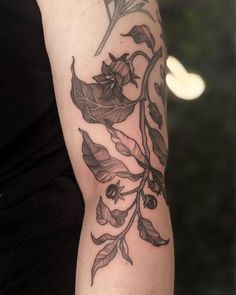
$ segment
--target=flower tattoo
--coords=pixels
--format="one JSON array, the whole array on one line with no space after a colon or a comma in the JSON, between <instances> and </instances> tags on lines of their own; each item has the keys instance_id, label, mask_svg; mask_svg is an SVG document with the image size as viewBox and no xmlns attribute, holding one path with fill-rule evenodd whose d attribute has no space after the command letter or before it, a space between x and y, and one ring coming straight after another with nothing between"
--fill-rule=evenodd
<instances>
[{"instance_id":1,"label":"flower tattoo","mask_svg":"<svg viewBox=\"0 0 236 295\"><path fill-rule=\"evenodd\" d=\"M110 64L103 63L101 67L101 73L93 77L95 83L87 83L79 79L75 72L75 61L74 57L71 66L72 78L71 97L74 104L81 112L85 121L92 124L103 124L111 139L116 149L122 156L131 157L136 161L140 168L141 173L133 173L123 161L110 155L106 147L93 141L87 131L79 129L83 138L82 151L84 161L97 181L101 183L107 183L104 196L100 196L96 209L96 222L100 225L108 225L115 228L123 227L117 235L106 232L97 238L91 233L92 242L98 246L103 245L102 249L98 251L91 268L91 285L93 285L95 276L98 270L107 266L116 256L119 251L124 259L133 265L133 261L130 255L127 240L127 234L137 219L137 228L140 238L155 247L160 247L169 244L169 238L163 238L148 218L144 217L146 210L155 210L158 205L158 198L162 197L166 200L165 182L163 173L154 167L151 158L151 152L159 162L161 166L165 167L167 161L168 149L167 144L162 134L163 119L158 105L150 94L150 75L154 67L159 66L161 80L160 85L164 86L163 45L156 49L156 42L148 26L140 25L132 28L127 34L122 34L123 38L132 38L133 42L146 45L147 53L141 50L130 53L125 53L119 57L109 54ZM142 138L140 143L118 128L120 123L124 122L133 112L136 106L139 110L139 126ZM123 86L133 83L138 89L137 78L141 81L140 93L136 100L130 100L123 92ZM142 79L136 74L133 63L134 58L145 58L147 65ZM111 199L115 208L120 201L126 203L127 198L132 200L130 206L124 210L112 209L106 204ZM126 186L122 183L124 179L132 181L135 186L132 190L127 190ZM156 94L164 108L164 103L163 91L157 89ZM152 150L148 144L149 140L152 144ZM156 89L157 82L151 86ZM146 3L149 1L141 1Z\"/></svg>"},{"instance_id":2,"label":"flower tattoo","mask_svg":"<svg viewBox=\"0 0 236 295\"><path fill-rule=\"evenodd\" d=\"M110 65L108 65L103 61L102 68L102 74L92 77L103 87L103 91L100 99L112 100L114 97L118 97L122 102L123 96L122 92L123 86L130 82L138 86L136 81L139 77L134 73L134 69L132 64L128 58L129 54L125 53L119 59L110 53L109 55L112 61Z\"/></svg>"}]
</instances>

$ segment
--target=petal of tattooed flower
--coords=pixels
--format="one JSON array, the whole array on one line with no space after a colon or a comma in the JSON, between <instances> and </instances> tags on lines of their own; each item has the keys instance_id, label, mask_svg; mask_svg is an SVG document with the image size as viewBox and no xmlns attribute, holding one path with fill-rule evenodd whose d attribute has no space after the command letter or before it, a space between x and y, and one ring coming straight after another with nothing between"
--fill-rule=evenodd
<instances>
[{"instance_id":1,"label":"petal of tattooed flower","mask_svg":"<svg viewBox=\"0 0 236 295\"><path fill-rule=\"evenodd\" d=\"M166 166L167 163L168 149L163 137L160 132L156 129L152 128L149 126L148 126L150 138L151 138L153 146L153 150L159 159L160 163L165 166Z\"/></svg>"},{"instance_id":2,"label":"petal of tattooed flower","mask_svg":"<svg viewBox=\"0 0 236 295\"><path fill-rule=\"evenodd\" d=\"M122 89L123 83L123 77L121 77L117 72L115 75L117 83L120 89Z\"/></svg>"},{"instance_id":3,"label":"petal of tattooed flower","mask_svg":"<svg viewBox=\"0 0 236 295\"><path fill-rule=\"evenodd\" d=\"M107 233L100 236L101 237L96 238L94 237L92 233L91 232L91 237L93 242L97 245L100 245L105 242L109 240L114 240L118 237Z\"/></svg>"},{"instance_id":4,"label":"petal of tattooed flower","mask_svg":"<svg viewBox=\"0 0 236 295\"><path fill-rule=\"evenodd\" d=\"M112 70L111 70L109 65L107 65L104 61L102 64L102 73L105 75L112 75L113 74Z\"/></svg>"},{"instance_id":5,"label":"petal of tattooed flower","mask_svg":"<svg viewBox=\"0 0 236 295\"><path fill-rule=\"evenodd\" d=\"M160 235L154 228L151 222L147 219L140 217L138 221L138 228L140 237L144 240L150 243L154 246L158 247L163 245L167 245L169 242L169 238L168 240L164 240Z\"/></svg>"},{"instance_id":6,"label":"petal of tattooed flower","mask_svg":"<svg viewBox=\"0 0 236 295\"><path fill-rule=\"evenodd\" d=\"M92 123L100 123L104 124L106 120L116 123L124 121L134 110L134 108L138 101L132 101L122 94L123 95L117 96L120 94L115 91L116 95L110 100L101 99L103 92L105 86L110 83L106 82L103 74L95 76L99 83L95 83L87 84L81 80L76 76L74 66L75 61L74 58L71 66L72 76L72 81L71 96L72 100L76 106L80 110L85 121Z\"/></svg>"},{"instance_id":7,"label":"petal of tattooed flower","mask_svg":"<svg viewBox=\"0 0 236 295\"><path fill-rule=\"evenodd\" d=\"M111 53L109 53L109 56L112 61L116 61L120 59L116 57Z\"/></svg>"},{"instance_id":8,"label":"petal of tattooed flower","mask_svg":"<svg viewBox=\"0 0 236 295\"><path fill-rule=\"evenodd\" d=\"M132 174L125 165L122 161L110 156L107 149L103 146L99 144L94 143L91 139L86 131L79 129L82 134L83 138L83 142L82 147L83 157L88 167L94 175L96 179L100 182L104 183L112 180L116 176L128 179L132 181L136 181L142 177L142 174Z\"/></svg>"},{"instance_id":9,"label":"petal of tattooed flower","mask_svg":"<svg viewBox=\"0 0 236 295\"><path fill-rule=\"evenodd\" d=\"M118 252L117 241L114 241L114 242L107 244L102 250L98 252L91 270L91 285L93 285L94 279L94 277L98 269L106 266L111 262L109 261L113 260L117 253Z\"/></svg>"},{"instance_id":10,"label":"petal of tattooed flower","mask_svg":"<svg viewBox=\"0 0 236 295\"><path fill-rule=\"evenodd\" d=\"M100 74L98 75L93 77L94 80L98 82L101 86L104 86L108 84L109 82L109 80L107 80L104 74Z\"/></svg>"},{"instance_id":11,"label":"petal of tattooed flower","mask_svg":"<svg viewBox=\"0 0 236 295\"><path fill-rule=\"evenodd\" d=\"M126 241L124 237L120 240L119 246L121 253L124 259L128 261L132 266L133 264L133 262L129 255L129 249Z\"/></svg>"},{"instance_id":12,"label":"petal of tattooed flower","mask_svg":"<svg viewBox=\"0 0 236 295\"><path fill-rule=\"evenodd\" d=\"M140 44L145 42L148 47L154 52L155 46L155 40L152 34L149 29L149 27L145 25L140 25L142 26L134 26L129 33L125 34L120 34L123 36L131 36L137 44Z\"/></svg>"},{"instance_id":13,"label":"petal of tattooed flower","mask_svg":"<svg viewBox=\"0 0 236 295\"><path fill-rule=\"evenodd\" d=\"M111 136L112 141L114 142L117 150L123 155L128 156L132 156L136 159L138 163L142 163L143 164L148 165L148 163L141 149L136 141L121 131L116 129L111 126L107 124L106 126Z\"/></svg>"}]
</instances>

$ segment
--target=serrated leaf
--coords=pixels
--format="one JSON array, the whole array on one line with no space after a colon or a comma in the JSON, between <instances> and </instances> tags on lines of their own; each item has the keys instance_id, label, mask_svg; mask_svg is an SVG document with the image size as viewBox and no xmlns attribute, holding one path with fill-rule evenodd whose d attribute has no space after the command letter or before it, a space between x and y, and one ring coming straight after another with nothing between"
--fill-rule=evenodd
<instances>
[{"instance_id":1,"label":"serrated leaf","mask_svg":"<svg viewBox=\"0 0 236 295\"><path fill-rule=\"evenodd\" d=\"M150 103L148 107L149 107L149 113L154 122L156 122L157 123L159 128L161 129L163 123L163 119L159 109L155 103Z\"/></svg>"},{"instance_id":2,"label":"serrated leaf","mask_svg":"<svg viewBox=\"0 0 236 295\"><path fill-rule=\"evenodd\" d=\"M73 61L71 66L72 78L71 98L74 103L80 110L85 121L92 123L100 123L105 124L105 121L108 120L113 123L117 123L123 121L132 113L137 102L129 100L126 96L122 95L122 100L119 96L115 97L111 100L107 100L101 99L105 87L98 83L94 83L88 84L78 78L75 73L75 67L74 69L75 61L73 57Z\"/></svg>"},{"instance_id":3,"label":"serrated leaf","mask_svg":"<svg viewBox=\"0 0 236 295\"><path fill-rule=\"evenodd\" d=\"M128 156L132 156L136 159L138 163L141 163L145 165L149 165L141 149L138 144L135 140L128 136L123 132L112 127L107 125L107 129L109 132L111 136L112 141L114 142L117 150L123 155Z\"/></svg>"},{"instance_id":4,"label":"serrated leaf","mask_svg":"<svg viewBox=\"0 0 236 295\"><path fill-rule=\"evenodd\" d=\"M153 150L159 159L160 163L165 166L166 166L167 163L168 149L163 137L160 132L156 129L152 128L153 127L148 126L149 133L153 146Z\"/></svg>"},{"instance_id":5,"label":"serrated leaf","mask_svg":"<svg viewBox=\"0 0 236 295\"><path fill-rule=\"evenodd\" d=\"M138 228L140 237L144 240L150 243L154 246L158 247L163 245L167 245L169 241L169 238L168 240L164 240L160 235L154 228L151 222L147 219L141 217L138 221Z\"/></svg>"},{"instance_id":6,"label":"serrated leaf","mask_svg":"<svg viewBox=\"0 0 236 295\"><path fill-rule=\"evenodd\" d=\"M91 232L91 237L93 242L97 245L100 245L105 242L109 240L115 240L117 237L107 233L100 236L101 237L96 238L94 237L92 233Z\"/></svg>"},{"instance_id":7,"label":"serrated leaf","mask_svg":"<svg viewBox=\"0 0 236 295\"><path fill-rule=\"evenodd\" d=\"M132 174L125 165L122 161L110 156L107 149L103 146L99 144L94 143L91 139L86 131L79 129L82 134L83 138L83 142L82 147L83 157L88 167L94 175L97 180L102 183L110 181L116 176L124 178L128 178L129 180L136 181L142 176L138 174Z\"/></svg>"},{"instance_id":8,"label":"serrated leaf","mask_svg":"<svg viewBox=\"0 0 236 295\"><path fill-rule=\"evenodd\" d=\"M113 260L117 253L118 249L117 245L117 241L114 241L114 242L107 244L102 250L98 252L91 270L91 285L93 285L94 279L94 277L98 269L106 266Z\"/></svg>"},{"instance_id":9,"label":"serrated leaf","mask_svg":"<svg viewBox=\"0 0 236 295\"><path fill-rule=\"evenodd\" d=\"M115 227L119 227L123 225L128 214L127 210L123 211L116 209L112 211L106 206L102 200L101 196L100 198L96 209L96 219L99 224L104 225L108 223Z\"/></svg>"},{"instance_id":10,"label":"serrated leaf","mask_svg":"<svg viewBox=\"0 0 236 295\"><path fill-rule=\"evenodd\" d=\"M146 44L154 53L155 45L155 40L152 34L149 29L149 27L145 25L140 25L142 26L134 26L129 33L125 34L122 34L122 36L131 36L137 44L146 43Z\"/></svg>"},{"instance_id":11,"label":"serrated leaf","mask_svg":"<svg viewBox=\"0 0 236 295\"><path fill-rule=\"evenodd\" d=\"M121 252L124 259L128 261L132 266L133 264L133 262L129 255L129 250L128 246L124 237L120 240L119 247Z\"/></svg>"}]
</instances>

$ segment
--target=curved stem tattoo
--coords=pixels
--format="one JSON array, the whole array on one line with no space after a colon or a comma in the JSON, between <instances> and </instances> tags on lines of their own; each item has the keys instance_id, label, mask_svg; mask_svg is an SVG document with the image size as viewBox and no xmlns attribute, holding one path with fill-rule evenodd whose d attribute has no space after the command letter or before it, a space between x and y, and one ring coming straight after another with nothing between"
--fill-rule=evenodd
<instances>
[{"instance_id":1,"label":"curved stem tattoo","mask_svg":"<svg viewBox=\"0 0 236 295\"><path fill-rule=\"evenodd\" d=\"M149 63L150 61L150 59L148 55L142 51L135 51L129 58L130 62L134 62L132 61L138 56L143 56Z\"/></svg>"},{"instance_id":2,"label":"curved stem tattoo","mask_svg":"<svg viewBox=\"0 0 236 295\"><path fill-rule=\"evenodd\" d=\"M96 222L102 226L108 224L112 227L119 228L124 226L123 230L117 235L106 233L96 238L91 232L91 237L94 244L99 245L106 244L98 253L91 269L91 286L98 270L109 264L115 257L119 251L132 266L133 262L129 254L129 248L126 240L126 236L137 218L137 226L140 238L156 247L168 244L169 239L163 239L150 220L143 216L144 207L151 210L156 208L158 195L162 195L166 199L164 176L161 172L152 166L150 155L152 151L164 168L166 164L168 151L166 142L161 133L162 123L162 116L156 103L151 98L149 93L150 75L156 65L160 63L160 70L163 66L160 61L163 55L162 45L155 51L155 39L146 24L140 26L134 26L128 34L121 36L132 37L136 44L145 43L152 53L151 57L144 52L139 50L130 54L126 53L119 57L109 54L111 61L109 65L103 62L100 74L93 77L95 82L89 84L79 79L76 75L74 67L74 58L71 66L72 78L71 99L82 113L84 120L89 123L104 124L117 150L121 155L134 158L143 171L139 173L132 173L124 162L111 156L105 146L95 143L85 130L79 129L83 138L82 150L84 161L98 182L108 183L105 193L106 198L112 200L116 204L127 197L133 199L129 207L123 211L118 209L111 210L104 202L101 195L96 208ZM139 127L143 141L140 143L115 127L114 124L121 123L127 119L133 112L136 105L139 105ZM135 101L130 100L123 92L123 86L131 83L138 87L137 81L138 77L133 64L134 58L145 57L147 65L142 79L140 93ZM125 185L120 185L124 178L136 183L134 188L125 192ZM116 1L115 9L120 9L126 1ZM136 1L131 0L126 3L125 9L129 9ZM148 120L152 120L152 124L156 124L158 128L152 128ZM148 144L148 137L152 143L152 150ZM118 179L116 183L112 183L114 177ZM153 194L146 193L147 189L151 190ZM149 109L149 116L145 113ZM160 73L163 80L165 77Z\"/></svg>"}]
</instances>

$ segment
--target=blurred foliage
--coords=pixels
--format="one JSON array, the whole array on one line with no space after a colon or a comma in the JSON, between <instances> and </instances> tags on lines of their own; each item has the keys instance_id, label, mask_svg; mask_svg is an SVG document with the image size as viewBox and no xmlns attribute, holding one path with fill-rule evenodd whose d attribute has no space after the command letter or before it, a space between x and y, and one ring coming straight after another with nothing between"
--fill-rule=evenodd
<instances>
[{"instance_id":1,"label":"blurred foliage","mask_svg":"<svg viewBox=\"0 0 236 295\"><path fill-rule=\"evenodd\" d=\"M236 82L234 36L233 27L235 19L234 10L234 0L216 0L164 0L159 2L165 30L169 54L175 56L185 65L188 70L200 74L205 80L207 88L203 96L193 101L184 101L169 93L168 122L170 147L169 162L167 170L167 187L171 205L171 211L175 240L176 262L176 295L230 295L234 294L233 289L233 261L234 205L235 184L236 174L235 144L236 124L236 103L235 86Z\"/></svg>"}]
</instances>

